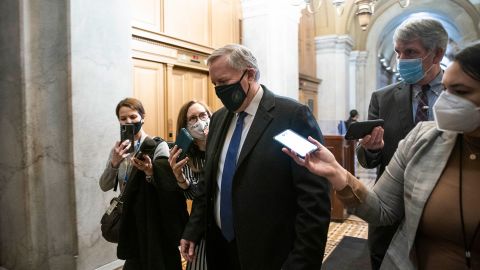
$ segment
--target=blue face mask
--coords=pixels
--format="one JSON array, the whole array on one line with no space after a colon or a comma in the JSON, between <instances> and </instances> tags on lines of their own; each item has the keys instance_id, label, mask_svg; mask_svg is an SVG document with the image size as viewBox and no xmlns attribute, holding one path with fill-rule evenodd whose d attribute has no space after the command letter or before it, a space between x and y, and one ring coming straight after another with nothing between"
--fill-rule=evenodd
<instances>
[{"instance_id":1,"label":"blue face mask","mask_svg":"<svg viewBox=\"0 0 480 270\"><path fill-rule=\"evenodd\" d=\"M414 84L418 82L424 78L426 74L433 67L433 63L427 71L424 71L423 65L423 61L430 53L423 58L409 59L398 59L397 65L397 69L401 76L404 81L409 84Z\"/></svg>"}]
</instances>

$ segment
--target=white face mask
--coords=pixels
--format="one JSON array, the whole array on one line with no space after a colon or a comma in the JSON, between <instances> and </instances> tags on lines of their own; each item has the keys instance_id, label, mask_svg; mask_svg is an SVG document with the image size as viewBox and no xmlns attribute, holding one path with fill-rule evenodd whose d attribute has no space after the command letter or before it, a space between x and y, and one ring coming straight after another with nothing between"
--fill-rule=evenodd
<instances>
[{"instance_id":1,"label":"white face mask","mask_svg":"<svg viewBox=\"0 0 480 270\"><path fill-rule=\"evenodd\" d=\"M192 137L199 140L206 140L206 135L204 131L209 125L210 119L204 120L198 119L198 120L194 125L188 126L188 130Z\"/></svg>"},{"instance_id":2,"label":"white face mask","mask_svg":"<svg viewBox=\"0 0 480 270\"><path fill-rule=\"evenodd\" d=\"M433 111L438 130L447 130L462 133L466 133L476 130L480 125L480 107L476 107L476 105L470 101L457 95L451 94L447 91L443 91L438 98L433 107Z\"/></svg>"}]
</instances>

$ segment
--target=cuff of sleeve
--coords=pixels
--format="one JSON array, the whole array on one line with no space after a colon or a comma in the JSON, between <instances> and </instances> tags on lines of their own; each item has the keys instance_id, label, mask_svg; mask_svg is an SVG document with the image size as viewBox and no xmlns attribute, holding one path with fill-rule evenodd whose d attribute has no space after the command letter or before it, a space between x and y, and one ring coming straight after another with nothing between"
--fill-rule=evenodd
<instances>
[{"instance_id":1,"label":"cuff of sleeve","mask_svg":"<svg viewBox=\"0 0 480 270\"><path fill-rule=\"evenodd\" d=\"M359 181L356 177L349 173L347 173L347 186L341 190L336 192L337 194L337 198L341 200L347 207L354 207L364 202L367 195L368 191L365 185Z\"/></svg>"}]
</instances>

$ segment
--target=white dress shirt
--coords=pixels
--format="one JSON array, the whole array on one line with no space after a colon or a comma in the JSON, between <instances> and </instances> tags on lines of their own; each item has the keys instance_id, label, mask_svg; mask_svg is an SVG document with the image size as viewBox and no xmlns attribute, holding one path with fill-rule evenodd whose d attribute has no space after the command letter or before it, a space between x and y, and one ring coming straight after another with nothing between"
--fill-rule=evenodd
<instances>
[{"instance_id":1,"label":"white dress shirt","mask_svg":"<svg viewBox=\"0 0 480 270\"><path fill-rule=\"evenodd\" d=\"M214 209L215 219L217 224L219 228L221 228L220 209L221 184L224 164L229 145L234 131L239 114L237 113L233 118L229 126L222 149L221 155L219 160L219 164L217 174L217 183L218 189L215 198L215 204ZM249 131L256 113L262 97L264 92L261 86L260 86L256 94L248 106L244 111L247 115L245 116L239 148L237 156L237 160Z\"/></svg>"}]
</instances>

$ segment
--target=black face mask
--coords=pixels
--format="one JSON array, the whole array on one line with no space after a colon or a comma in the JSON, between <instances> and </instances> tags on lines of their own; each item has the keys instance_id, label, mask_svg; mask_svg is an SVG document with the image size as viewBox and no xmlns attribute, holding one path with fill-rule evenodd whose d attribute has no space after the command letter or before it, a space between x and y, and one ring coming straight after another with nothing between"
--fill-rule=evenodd
<instances>
[{"instance_id":1,"label":"black face mask","mask_svg":"<svg viewBox=\"0 0 480 270\"><path fill-rule=\"evenodd\" d=\"M250 87L250 85L246 95L240 82L244 76L247 72L247 69L245 71L239 80L235 83L227 85L216 86L215 89L217 97L221 100L223 104L229 111L234 112L239 109L242 104L246 98Z\"/></svg>"},{"instance_id":2,"label":"black face mask","mask_svg":"<svg viewBox=\"0 0 480 270\"><path fill-rule=\"evenodd\" d=\"M142 118L139 122L132 123L134 126L134 134L136 135L141 129L144 121L143 120Z\"/></svg>"}]
</instances>

